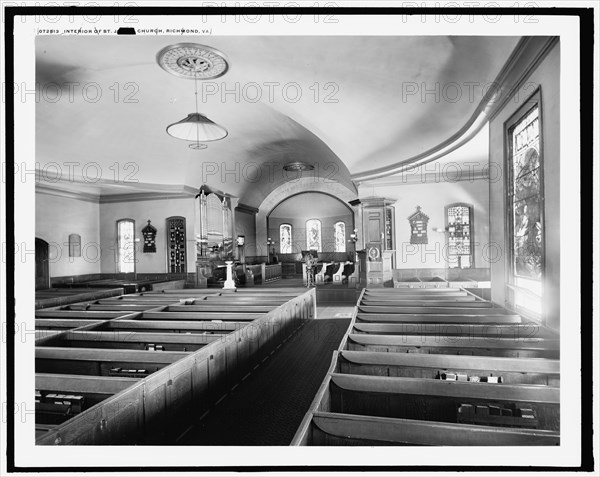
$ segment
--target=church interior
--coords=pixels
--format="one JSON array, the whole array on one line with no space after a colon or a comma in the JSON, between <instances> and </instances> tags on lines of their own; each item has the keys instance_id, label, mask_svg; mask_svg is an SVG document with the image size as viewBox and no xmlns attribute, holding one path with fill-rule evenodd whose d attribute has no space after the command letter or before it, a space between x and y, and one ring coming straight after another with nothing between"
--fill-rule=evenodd
<instances>
[{"instance_id":1,"label":"church interior","mask_svg":"<svg viewBox=\"0 0 600 477\"><path fill-rule=\"evenodd\" d=\"M35 74L45 100L36 103L35 268L35 439L37 445L306 446L556 446L561 444L560 359L560 39L547 36L152 36L37 36Z\"/></svg>"}]
</instances>

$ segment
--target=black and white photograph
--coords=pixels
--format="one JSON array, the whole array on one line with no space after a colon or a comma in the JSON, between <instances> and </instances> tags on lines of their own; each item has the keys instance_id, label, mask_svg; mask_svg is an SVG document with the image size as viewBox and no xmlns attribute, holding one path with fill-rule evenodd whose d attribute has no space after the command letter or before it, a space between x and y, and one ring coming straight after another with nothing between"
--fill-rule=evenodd
<instances>
[{"instance_id":1,"label":"black and white photograph","mask_svg":"<svg viewBox=\"0 0 600 477\"><path fill-rule=\"evenodd\" d=\"M3 84L3 212L2 475L337 475L438 472L443 475L522 472L566 475L598 472L598 288L598 134L598 6L593 2L450 2L173 2L84 2L3 4L4 51Z\"/></svg>"}]
</instances>

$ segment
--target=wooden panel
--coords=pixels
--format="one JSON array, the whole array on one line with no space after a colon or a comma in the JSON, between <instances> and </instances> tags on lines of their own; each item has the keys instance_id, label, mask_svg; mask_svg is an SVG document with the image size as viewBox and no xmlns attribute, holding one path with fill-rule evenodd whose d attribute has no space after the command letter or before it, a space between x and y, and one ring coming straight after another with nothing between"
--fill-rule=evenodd
<instances>
[{"instance_id":1,"label":"wooden panel","mask_svg":"<svg viewBox=\"0 0 600 477\"><path fill-rule=\"evenodd\" d=\"M483 301L474 301L474 299L465 296L464 299L436 300L405 300L401 301L369 300L363 300L360 306L383 307L387 308L394 307L398 308L398 312L402 312L402 307L449 307L472 308L490 308L494 307L491 303Z\"/></svg>"},{"instance_id":2,"label":"wooden panel","mask_svg":"<svg viewBox=\"0 0 600 477\"><path fill-rule=\"evenodd\" d=\"M161 363L170 364L188 355L188 352L168 351L161 352L133 350L100 349L86 348L60 347L37 347L35 351L35 359L60 360L97 361L103 361L110 362L114 361L154 363Z\"/></svg>"},{"instance_id":3,"label":"wooden panel","mask_svg":"<svg viewBox=\"0 0 600 477\"><path fill-rule=\"evenodd\" d=\"M349 385L341 387L336 384L337 378L334 374L330 388L331 398L331 411L351 414L457 423L459 407L464 404L479 406L489 411L489 405L502 409L510 409L519 416L519 409L531 409L536 417L532 420L509 416L505 419L511 426L516 425L520 427L535 428L558 431L560 426L558 396L559 389L551 387L535 385L504 385L396 377L336 375L353 379ZM353 380L359 378L364 380L360 384ZM498 415L496 420L502 421L502 417ZM488 415L493 421L494 415Z\"/></svg>"},{"instance_id":4,"label":"wooden panel","mask_svg":"<svg viewBox=\"0 0 600 477\"><path fill-rule=\"evenodd\" d=\"M465 291L460 288L448 287L446 288L367 288L365 291L365 296L390 296L388 297L400 296L404 294L417 294L425 296L440 295L459 293L464 293Z\"/></svg>"},{"instance_id":5,"label":"wooden panel","mask_svg":"<svg viewBox=\"0 0 600 477\"><path fill-rule=\"evenodd\" d=\"M500 357L449 355L413 353L388 353L344 351L338 360L336 372L346 374L398 377L408 377L426 379L439 379L441 373L447 372L464 374L470 377L474 375L484 379L490 376L501 376L502 384L519 384L540 385L560 387L559 360L532 358L510 358ZM362 357L367 354L369 358Z\"/></svg>"},{"instance_id":6,"label":"wooden panel","mask_svg":"<svg viewBox=\"0 0 600 477\"><path fill-rule=\"evenodd\" d=\"M560 399L560 390L556 387L516 385L502 385L483 383L476 383L456 381L432 380L413 378L393 378L373 376L352 375L333 373L330 380L337 386L345 390L362 392L396 394L407 394L429 396L441 396L465 399L476 399L558 404Z\"/></svg>"},{"instance_id":7,"label":"wooden panel","mask_svg":"<svg viewBox=\"0 0 600 477\"><path fill-rule=\"evenodd\" d=\"M99 311L84 311L62 310L36 310L35 315L36 318L41 318L80 319L97 319L106 320L122 316L131 312Z\"/></svg>"},{"instance_id":8,"label":"wooden panel","mask_svg":"<svg viewBox=\"0 0 600 477\"><path fill-rule=\"evenodd\" d=\"M348 349L359 350L361 346L373 351L386 351L396 352L414 348L418 352L430 353L432 352L448 354L474 354L498 356L514 356L535 357L558 358L560 340L546 339L535 339L527 341L503 338L495 339L460 337L440 339L437 340L433 337L382 335L350 334L348 338ZM359 348L353 347L355 343Z\"/></svg>"},{"instance_id":9,"label":"wooden panel","mask_svg":"<svg viewBox=\"0 0 600 477\"><path fill-rule=\"evenodd\" d=\"M449 336L480 337L486 337L490 339L502 338L521 339L546 338L559 338L556 333L535 323L495 324L474 324L456 323L452 324L422 323L355 323L353 327L355 333L405 335L419 335L436 336L442 339Z\"/></svg>"},{"instance_id":10,"label":"wooden panel","mask_svg":"<svg viewBox=\"0 0 600 477\"><path fill-rule=\"evenodd\" d=\"M537 373L560 374L560 360L528 358L485 357L473 356L442 355L424 354L396 353L364 352L358 352L345 350L340 353L342 358L357 364L375 364L401 366L410 366L427 367L437 369L448 369L455 368L460 369L505 371L529 373Z\"/></svg>"},{"instance_id":11,"label":"wooden panel","mask_svg":"<svg viewBox=\"0 0 600 477\"><path fill-rule=\"evenodd\" d=\"M448 445L459 446L556 446L560 444L558 432L543 430L513 429L478 426L465 424L443 423L379 417L348 415L333 413L314 413L313 422L322 432L345 439L353 439L407 444L412 445L444 446ZM324 445L324 442L312 442L311 445Z\"/></svg>"},{"instance_id":12,"label":"wooden panel","mask_svg":"<svg viewBox=\"0 0 600 477\"><path fill-rule=\"evenodd\" d=\"M381 212L371 212L371 210L368 214L368 219L367 230L368 242L381 242L381 234L383 231L383 225Z\"/></svg>"},{"instance_id":13,"label":"wooden panel","mask_svg":"<svg viewBox=\"0 0 600 477\"><path fill-rule=\"evenodd\" d=\"M363 313L359 312L357 315L357 322L386 323L420 323L418 324L433 323L478 324L491 323L505 324L510 323L521 323L522 319L519 315L499 314L482 315L462 314L414 314L416 313L399 314Z\"/></svg>"},{"instance_id":14,"label":"wooden panel","mask_svg":"<svg viewBox=\"0 0 600 477\"><path fill-rule=\"evenodd\" d=\"M108 305L117 305L121 306L125 309L130 309L129 307L136 305L143 305L147 307L151 306L156 307L162 305L169 305L177 302L177 300L154 300L156 299L149 300L145 298L137 298L131 297L127 300L117 299L110 299L98 300L93 304Z\"/></svg>"},{"instance_id":15,"label":"wooden panel","mask_svg":"<svg viewBox=\"0 0 600 477\"><path fill-rule=\"evenodd\" d=\"M38 390L57 391L73 393L89 393L113 395L129 387L140 380L136 378L115 377L81 376L58 374L36 374L35 379L35 385Z\"/></svg>"},{"instance_id":16,"label":"wooden panel","mask_svg":"<svg viewBox=\"0 0 600 477\"><path fill-rule=\"evenodd\" d=\"M242 328L248 326L248 322L226 322L220 323L168 320L115 320L104 323L103 329L120 330L152 329L170 331L195 331L199 332L204 331L216 333L228 333Z\"/></svg>"},{"instance_id":17,"label":"wooden panel","mask_svg":"<svg viewBox=\"0 0 600 477\"><path fill-rule=\"evenodd\" d=\"M195 312L236 313L243 314L248 312L259 313L266 313L277 307L273 306L267 306L255 304L251 305L247 304L233 305L225 305L221 303L206 303L208 304L196 305L180 305L168 306L166 311L173 312Z\"/></svg>"},{"instance_id":18,"label":"wooden panel","mask_svg":"<svg viewBox=\"0 0 600 477\"><path fill-rule=\"evenodd\" d=\"M165 311L161 312L144 312L139 319L150 320L187 320L192 321L196 320L201 321L210 321L214 320L219 321L242 322L246 322L254 320L265 314L263 313L232 313L204 312L180 311L176 312L172 311Z\"/></svg>"},{"instance_id":19,"label":"wooden panel","mask_svg":"<svg viewBox=\"0 0 600 477\"><path fill-rule=\"evenodd\" d=\"M443 307L427 306L404 306L372 306L358 305L358 311L365 313L394 314L446 314L469 315L497 315L505 313L504 308L483 308L475 307L471 308L462 306L462 303L461 306L453 307L447 306Z\"/></svg>"},{"instance_id":20,"label":"wooden panel","mask_svg":"<svg viewBox=\"0 0 600 477\"><path fill-rule=\"evenodd\" d=\"M103 322L99 320L87 319L66 319L36 318L35 323L35 329L70 329L92 324L99 323Z\"/></svg>"},{"instance_id":21,"label":"wooden panel","mask_svg":"<svg viewBox=\"0 0 600 477\"><path fill-rule=\"evenodd\" d=\"M158 335L154 333L150 333L130 331L80 331L74 330L65 335L63 338L65 342L73 341L94 342L130 342L159 343L184 343L207 344L221 337L218 335L206 335L166 334Z\"/></svg>"},{"instance_id":22,"label":"wooden panel","mask_svg":"<svg viewBox=\"0 0 600 477\"><path fill-rule=\"evenodd\" d=\"M92 304L83 306L75 305L69 305L69 308L73 310L98 311L118 311L123 314L130 313L138 311L143 311L155 308L161 305L155 305L151 304L145 305L137 305L117 304L113 305L99 304Z\"/></svg>"},{"instance_id":23,"label":"wooden panel","mask_svg":"<svg viewBox=\"0 0 600 477\"><path fill-rule=\"evenodd\" d=\"M452 292L454 293L436 294L430 294L428 295L412 293L405 293L397 295L379 294L369 294L363 296L363 303L373 300L392 302L392 304L396 302L401 302L407 300L421 300L432 301L447 300L445 301L453 300L457 298L470 298L470 301L475 300L475 297L467 295L467 292Z\"/></svg>"}]
</instances>

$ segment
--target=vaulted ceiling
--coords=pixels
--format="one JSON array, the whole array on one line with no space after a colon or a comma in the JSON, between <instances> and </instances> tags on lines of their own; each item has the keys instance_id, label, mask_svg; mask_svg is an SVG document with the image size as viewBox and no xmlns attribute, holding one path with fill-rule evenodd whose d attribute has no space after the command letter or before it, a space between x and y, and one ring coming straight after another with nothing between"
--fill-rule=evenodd
<instances>
[{"instance_id":1,"label":"vaulted ceiling","mask_svg":"<svg viewBox=\"0 0 600 477\"><path fill-rule=\"evenodd\" d=\"M198 37L164 36L102 37L37 36L36 41L36 78L41 94L36 108L36 160L42 168L49 163L79 162L72 187L102 195L158 189L196 188L206 183L239 198L242 203L257 207L271 191L296 176L281 169L288 162L301 161L315 164L315 180L334 179L353 189L355 179L374 170L385 170L440 145L466 125L476 112L486 87L495 80L516 45L520 37L366 36L321 37L307 36ZM169 137L164 128L194 111L194 82L169 75L156 64L156 53L166 46L183 42L206 44L225 53L231 68L224 77L200 84L200 111L229 130L228 136L199 151L189 149L186 142ZM100 169L102 179L90 183L76 175L89 163L98 164L86 170L87 175ZM485 140L469 155L487 156Z\"/></svg>"}]
</instances>

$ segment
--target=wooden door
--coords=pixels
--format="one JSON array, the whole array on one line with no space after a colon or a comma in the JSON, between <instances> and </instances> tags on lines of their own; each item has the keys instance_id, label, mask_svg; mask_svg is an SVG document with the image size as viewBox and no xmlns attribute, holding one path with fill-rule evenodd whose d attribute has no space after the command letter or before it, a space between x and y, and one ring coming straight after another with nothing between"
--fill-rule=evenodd
<instances>
[{"instance_id":1,"label":"wooden door","mask_svg":"<svg viewBox=\"0 0 600 477\"><path fill-rule=\"evenodd\" d=\"M35 242L36 277L36 290L50 288L49 261L49 243L36 237Z\"/></svg>"}]
</instances>

